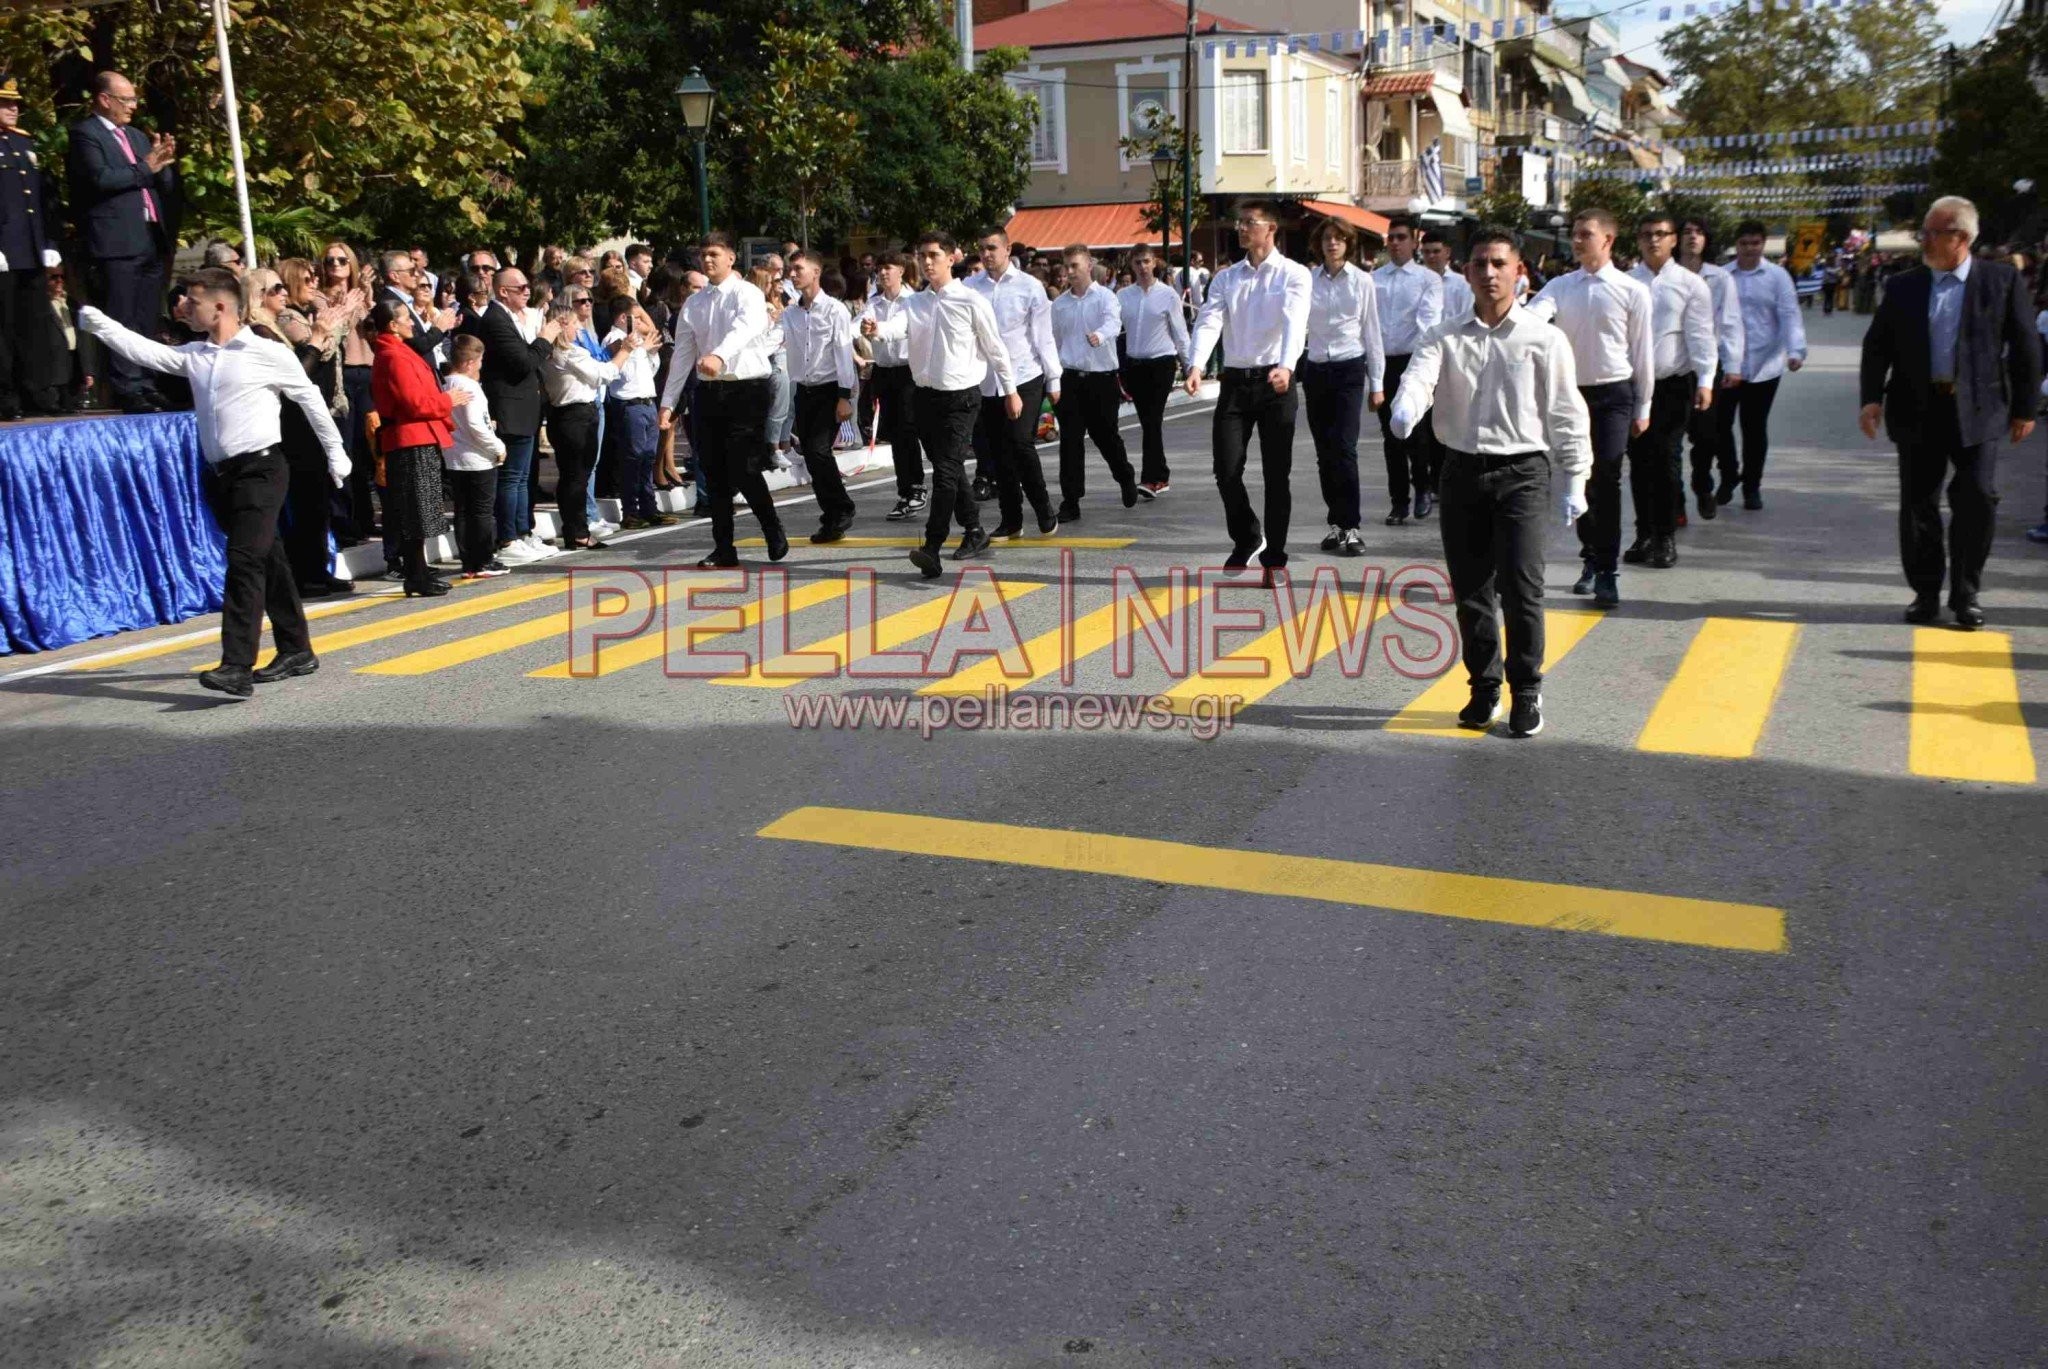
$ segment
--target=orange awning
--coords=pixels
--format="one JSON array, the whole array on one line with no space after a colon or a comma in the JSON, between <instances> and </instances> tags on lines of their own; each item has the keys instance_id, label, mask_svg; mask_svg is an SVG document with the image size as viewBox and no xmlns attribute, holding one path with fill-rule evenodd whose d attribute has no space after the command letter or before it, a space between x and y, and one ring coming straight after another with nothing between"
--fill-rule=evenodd
<instances>
[{"instance_id":1,"label":"orange awning","mask_svg":"<svg viewBox=\"0 0 2048 1369\"><path fill-rule=\"evenodd\" d=\"M1157 241L1160 235L1146 227L1145 204L1085 204L1020 209L1005 226L1011 240L1054 251L1077 242L1093 248L1123 248Z\"/></svg>"},{"instance_id":2,"label":"orange awning","mask_svg":"<svg viewBox=\"0 0 2048 1369\"><path fill-rule=\"evenodd\" d=\"M1319 200L1306 200L1301 203L1302 210L1325 217L1335 218L1376 235L1382 239L1386 237L1390 225L1388 219L1382 215L1360 208L1339 202Z\"/></svg>"}]
</instances>

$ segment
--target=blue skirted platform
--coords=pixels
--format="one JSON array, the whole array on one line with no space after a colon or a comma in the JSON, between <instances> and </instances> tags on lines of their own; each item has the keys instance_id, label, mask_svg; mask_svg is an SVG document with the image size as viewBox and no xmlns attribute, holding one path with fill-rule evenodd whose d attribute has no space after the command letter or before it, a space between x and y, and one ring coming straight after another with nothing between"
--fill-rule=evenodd
<instances>
[{"instance_id":1,"label":"blue skirted platform","mask_svg":"<svg viewBox=\"0 0 2048 1369\"><path fill-rule=\"evenodd\" d=\"M0 653L50 650L106 634L171 623L220 609L224 570L224 541L206 502L201 482L202 459L193 414L90 418L11 426L0 432Z\"/></svg>"}]
</instances>

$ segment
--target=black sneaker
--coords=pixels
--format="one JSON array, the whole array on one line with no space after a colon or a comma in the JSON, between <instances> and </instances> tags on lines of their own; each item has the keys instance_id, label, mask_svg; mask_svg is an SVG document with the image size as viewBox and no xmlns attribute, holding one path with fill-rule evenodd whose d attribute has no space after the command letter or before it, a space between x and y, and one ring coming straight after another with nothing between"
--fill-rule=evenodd
<instances>
[{"instance_id":1,"label":"black sneaker","mask_svg":"<svg viewBox=\"0 0 2048 1369\"><path fill-rule=\"evenodd\" d=\"M837 519L827 519L821 525L819 529L809 537L812 544L830 544L843 539L850 522Z\"/></svg>"},{"instance_id":2,"label":"black sneaker","mask_svg":"<svg viewBox=\"0 0 2048 1369\"><path fill-rule=\"evenodd\" d=\"M1134 507L1139 499L1138 487L1134 479L1120 482L1120 489L1123 506L1127 508Z\"/></svg>"},{"instance_id":3,"label":"black sneaker","mask_svg":"<svg viewBox=\"0 0 2048 1369\"><path fill-rule=\"evenodd\" d=\"M1596 575L1593 596L1593 603L1596 608L1607 609L1618 607L1621 601L1618 588L1618 572L1601 572Z\"/></svg>"},{"instance_id":4,"label":"black sneaker","mask_svg":"<svg viewBox=\"0 0 2048 1369\"><path fill-rule=\"evenodd\" d=\"M1716 506L1724 506L1732 502L1737 488L1736 484L1733 480L1723 479L1716 487L1713 497Z\"/></svg>"},{"instance_id":5,"label":"black sneaker","mask_svg":"<svg viewBox=\"0 0 2048 1369\"><path fill-rule=\"evenodd\" d=\"M993 530L992 537L997 538L1011 539L1021 536L1022 530L1022 524L1020 520L1013 520L1005 519Z\"/></svg>"},{"instance_id":6,"label":"black sneaker","mask_svg":"<svg viewBox=\"0 0 2048 1369\"><path fill-rule=\"evenodd\" d=\"M1463 728L1480 731L1488 730L1499 718L1501 713L1501 694L1498 686L1473 686L1470 700L1457 716L1458 725Z\"/></svg>"},{"instance_id":7,"label":"black sneaker","mask_svg":"<svg viewBox=\"0 0 2048 1369\"><path fill-rule=\"evenodd\" d=\"M1038 516L1038 529L1042 537L1051 537L1057 532L1063 521L1073 521L1069 519L1063 519L1060 515L1049 512ZM1078 518L1078 511L1073 517Z\"/></svg>"},{"instance_id":8,"label":"black sneaker","mask_svg":"<svg viewBox=\"0 0 2048 1369\"><path fill-rule=\"evenodd\" d=\"M780 527L767 531L766 537L768 558L773 562L778 562L786 558L791 548L786 535Z\"/></svg>"},{"instance_id":9,"label":"black sneaker","mask_svg":"<svg viewBox=\"0 0 2048 1369\"><path fill-rule=\"evenodd\" d=\"M248 667L232 667L223 665L200 673L199 682L204 688L226 694L239 699L251 698L254 692L253 673Z\"/></svg>"},{"instance_id":10,"label":"black sneaker","mask_svg":"<svg viewBox=\"0 0 2048 1369\"><path fill-rule=\"evenodd\" d=\"M736 551L721 552L714 550L699 560L696 564L697 569L723 569L736 568L741 564Z\"/></svg>"},{"instance_id":11,"label":"black sneaker","mask_svg":"<svg viewBox=\"0 0 2048 1369\"><path fill-rule=\"evenodd\" d=\"M951 558L956 561L964 560L984 554L989 548L991 539L985 530L979 525L966 529L959 544L951 554Z\"/></svg>"},{"instance_id":12,"label":"black sneaker","mask_svg":"<svg viewBox=\"0 0 2048 1369\"><path fill-rule=\"evenodd\" d=\"M928 505L928 494L925 487L916 487L912 491L908 501L910 513L922 512Z\"/></svg>"},{"instance_id":13,"label":"black sneaker","mask_svg":"<svg viewBox=\"0 0 2048 1369\"><path fill-rule=\"evenodd\" d=\"M1337 555L1348 557L1362 557L1366 550L1359 529L1343 529L1336 551Z\"/></svg>"},{"instance_id":14,"label":"black sneaker","mask_svg":"<svg viewBox=\"0 0 2048 1369\"><path fill-rule=\"evenodd\" d=\"M1646 536L1638 536L1634 541L1622 554L1621 558L1624 563L1634 565L1644 564L1649 558L1651 539Z\"/></svg>"},{"instance_id":15,"label":"black sneaker","mask_svg":"<svg viewBox=\"0 0 2048 1369\"><path fill-rule=\"evenodd\" d=\"M309 675L318 669L319 662L311 650L287 654L281 653L275 656L268 665L251 671L249 678L255 683L269 684L292 678Z\"/></svg>"},{"instance_id":16,"label":"black sneaker","mask_svg":"<svg viewBox=\"0 0 2048 1369\"><path fill-rule=\"evenodd\" d=\"M1264 550L1266 543L1262 536L1253 542L1236 545L1224 561L1224 568L1229 569L1242 569L1248 566L1253 556Z\"/></svg>"},{"instance_id":17,"label":"black sneaker","mask_svg":"<svg viewBox=\"0 0 2048 1369\"><path fill-rule=\"evenodd\" d=\"M1541 732L1544 725L1542 714L1542 697L1539 688L1520 688L1513 691L1509 722L1509 735L1519 738L1531 737Z\"/></svg>"},{"instance_id":18,"label":"black sneaker","mask_svg":"<svg viewBox=\"0 0 2048 1369\"><path fill-rule=\"evenodd\" d=\"M1583 563L1582 574L1572 585L1571 593L1582 596L1593 594L1596 574L1590 562Z\"/></svg>"},{"instance_id":19,"label":"black sneaker","mask_svg":"<svg viewBox=\"0 0 2048 1369\"><path fill-rule=\"evenodd\" d=\"M1745 491L1743 497L1743 506L1746 511L1760 511L1765 507L1759 491Z\"/></svg>"},{"instance_id":20,"label":"black sneaker","mask_svg":"<svg viewBox=\"0 0 2048 1369\"><path fill-rule=\"evenodd\" d=\"M911 501L907 498L900 498L885 515L885 521L902 521L910 517L913 512Z\"/></svg>"},{"instance_id":21,"label":"black sneaker","mask_svg":"<svg viewBox=\"0 0 2048 1369\"><path fill-rule=\"evenodd\" d=\"M941 563L935 549L921 546L910 551L909 558L926 580L939 578L943 572Z\"/></svg>"},{"instance_id":22,"label":"black sneaker","mask_svg":"<svg viewBox=\"0 0 2048 1369\"><path fill-rule=\"evenodd\" d=\"M972 482L971 491L972 497L978 502L987 502L995 497L990 481L985 477L977 475Z\"/></svg>"},{"instance_id":23,"label":"black sneaker","mask_svg":"<svg viewBox=\"0 0 2048 1369\"><path fill-rule=\"evenodd\" d=\"M1704 521L1710 521L1717 517L1719 506L1711 489L1703 487L1695 490L1695 499L1699 517Z\"/></svg>"},{"instance_id":24,"label":"black sneaker","mask_svg":"<svg viewBox=\"0 0 2048 1369\"><path fill-rule=\"evenodd\" d=\"M1320 549L1325 552L1332 552L1336 551L1342 539L1342 530L1336 525L1328 525L1328 531L1325 537L1320 541Z\"/></svg>"},{"instance_id":25,"label":"black sneaker","mask_svg":"<svg viewBox=\"0 0 2048 1369\"><path fill-rule=\"evenodd\" d=\"M1076 500L1063 500L1059 505L1056 512L1057 521L1061 523L1069 523L1079 521L1081 517L1081 512Z\"/></svg>"}]
</instances>

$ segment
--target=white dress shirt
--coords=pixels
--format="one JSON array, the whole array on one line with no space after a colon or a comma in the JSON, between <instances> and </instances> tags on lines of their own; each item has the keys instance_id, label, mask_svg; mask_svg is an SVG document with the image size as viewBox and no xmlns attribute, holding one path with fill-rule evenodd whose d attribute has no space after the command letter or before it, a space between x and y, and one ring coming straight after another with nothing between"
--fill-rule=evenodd
<instances>
[{"instance_id":1,"label":"white dress shirt","mask_svg":"<svg viewBox=\"0 0 2048 1369\"><path fill-rule=\"evenodd\" d=\"M1789 358L1805 361L1807 345L1794 282L1784 267L1762 260L1754 271L1744 271L1739 265L1728 268L1740 302L1745 338L1744 360L1739 373L1746 382L1767 382L1785 374Z\"/></svg>"},{"instance_id":2,"label":"white dress shirt","mask_svg":"<svg viewBox=\"0 0 2048 1369\"><path fill-rule=\"evenodd\" d=\"M877 324L881 337L906 339L906 353L915 386L947 392L996 385L1000 394L1015 394L1019 384L990 300L968 283L950 280L943 288L904 293L901 309Z\"/></svg>"},{"instance_id":3,"label":"white dress shirt","mask_svg":"<svg viewBox=\"0 0 2048 1369\"><path fill-rule=\"evenodd\" d=\"M465 375L455 374L446 378L445 387L451 399L453 443L442 452L445 469L460 471L485 471L493 469L506 455L505 445L492 426L486 397L477 381Z\"/></svg>"},{"instance_id":4,"label":"white dress shirt","mask_svg":"<svg viewBox=\"0 0 2048 1369\"><path fill-rule=\"evenodd\" d=\"M599 402L611 383L620 377L620 367L609 362L600 361L579 344L571 342L566 345L557 344L542 367L543 387L549 404L558 407Z\"/></svg>"},{"instance_id":5,"label":"white dress shirt","mask_svg":"<svg viewBox=\"0 0 2048 1369\"><path fill-rule=\"evenodd\" d=\"M1711 291L1704 279L1687 270L1672 257L1654 276L1640 261L1628 273L1651 291L1653 308L1653 362L1656 378L1660 380L1689 372L1694 373L1696 388L1711 388L1716 370L1715 332Z\"/></svg>"},{"instance_id":6,"label":"white dress shirt","mask_svg":"<svg viewBox=\"0 0 2048 1369\"><path fill-rule=\"evenodd\" d=\"M1186 355L1189 339L1180 296L1172 287L1156 281L1149 289L1134 284L1117 291L1127 358L1132 361L1151 360L1166 356L1177 358Z\"/></svg>"},{"instance_id":7,"label":"white dress shirt","mask_svg":"<svg viewBox=\"0 0 2048 1369\"><path fill-rule=\"evenodd\" d=\"M1305 351L1306 359L1317 362L1342 361L1365 357L1369 391L1381 391L1384 375L1384 355L1375 282L1371 274L1346 261L1334 278L1323 265L1311 269L1311 301Z\"/></svg>"},{"instance_id":8,"label":"white dress shirt","mask_svg":"<svg viewBox=\"0 0 2048 1369\"><path fill-rule=\"evenodd\" d=\"M1436 325L1415 350L1391 406L1390 426L1397 437L1407 437L1425 414L1431 414L1437 442L1451 450L1486 455L1547 451L1555 474L1563 476L1572 493L1581 493L1593 462L1588 411L1579 392L1572 348L1562 332L1513 305L1498 325L1489 328L1475 314Z\"/></svg>"},{"instance_id":9,"label":"white dress shirt","mask_svg":"<svg viewBox=\"0 0 2048 1369\"><path fill-rule=\"evenodd\" d=\"M1043 375L1048 392L1058 392L1062 368L1051 326L1051 302L1042 283L1012 263L1000 278L984 271L969 278L966 285L980 293L993 309L1018 387ZM985 397L1009 392L997 389L995 376L990 376L982 385Z\"/></svg>"},{"instance_id":10,"label":"white dress shirt","mask_svg":"<svg viewBox=\"0 0 2048 1369\"><path fill-rule=\"evenodd\" d=\"M892 336L880 326L901 315L914 292L906 288L899 288L898 294L892 299L878 289L871 293L861 317L861 323L872 319L881 331L879 335L869 340L875 366L907 366L907 337L899 330Z\"/></svg>"},{"instance_id":11,"label":"white dress shirt","mask_svg":"<svg viewBox=\"0 0 2048 1369\"><path fill-rule=\"evenodd\" d=\"M1471 312L1474 306L1474 297L1468 282L1456 271L1448 270L1441 276L1444 292L1443 321L1451 321Z\"/></svg>"},{"instance_id":12,"label":"white dress shirt","mask_svg":"<svg viewBox=\"0 0 2048 1369\"><path fill-rule=\"evenodd\" d=\"M1091 283L1083 294L1077 297L1068 289L1051 302L1052 329L1063 369L1090 372L1115 372L1118 367L1117 338L1122 332L1122 314L1116 294L1105 286ZM1092 345L1087 339L1093 333L1099 340Z\"/></svg>"},{"instance_id":13,"label":"white dress shirt","mask_svg":"<svg viewBox=\"0 0 2048 1369\"><path fill-rule=\"evenodd\" d=\"M725 368L718 378L699 377L700 384L763 378L772 374L776 336L763 292L734 272L719 283L697 290L685 301L674 322L675 344L660 407L671 410L676 408L685 385L703 356L717 355Z\"/></svg>"},{"instance_id":14,"label":"white dress shirt","mask_svg":"<svg viewBox=\"0 0 2048 1369\"><path fill-rule=\"evenodd\" d=\"M1653 304L1648 288L1609 263L1593 273L1581 268L1556 278L1543 287L1529 307L1537 319L1554 312L1553 322L1570 340L1581 386L1633 382L1636 420L1649 419L1655 378L1653 339Z\"/></svg>"},{"instance_id":15,"label":"white dress shirt","mask_svg":"<svg viewBox=\"0 0 2048 1369\"><path fill-rule=\"evenodd\" d=\"M1374 269L1373 275L1380 314L1381 331L1385 356L1396 357L1411 354L1426 333L1444 318L1444 279L1417 260L1411 259L1406 265L1397 265L1391 262Z\"/></svg>"},{"instance_id":16,"label":"white dress shirt","mask_svg":"<svg viewBox=\"0 0 2048 1369\"><path fill-rule=\"evenodd\" d=\"M656 397L655 376L659 366L659 352L658 348L632 348L618 355L613 363L619 371L618 379L610 386L609 397L621 400L651 400ZM608 350L627 340L629 335L624 327L614 327L603 339L602 345Z\"/></svg>"},{"instance_id":17,"label":"white dress shirt","mask_svg":"<svg viewBox=\"0 0 2048 1369\"><path fill-rule=\"evenodd\" d=\"M784 311L782 318L788 352L788 367L794 384L834 386L843 398L849 398L858 380L852 348L852 321L844 303L820 291L807 307L800 297Z\"/></svg>"},{"instance_id":18,"label":"white dress shirt","mask_svg":"<svg viewBox=\"0 0 2048 1369\"><path fill-rule=\"evenodd\" d=\"M1247 257L1219 271L1209 284L1208 296L1197 317L1188 360L1189 370L1199 373L1220 338L1226 368L1278 367L1293 371L1305 349L1313 289L1308 269L1274 250L1256 268Z\"/></svg>"},{"instance_id":19,"label":"white dress shirt","mask_svg":"<svg viewBox=\"0 0 2048 1369\"><path fill-rule=\"evenodd\" d=\"M244 328L224 345L202 338L174 348L132 332L89 304L80 310L79 324L115 354L148 369L185 377L190 384L203 456L211 465L275 446L281 442L280 399L290 399L304 412L327 457L330 475L346 476L351 465L327 405L293 350Z\"/></svg>"},{"instance_id":20,"label":"white dress shirt","mask_svg":"<svg viewBox=\"0 0 2048 1369\"><path fill-rule=\"evenodd\" d=\"M1746 344L1746 335L1739 296L1729 272L1715 264L1703 262L1698 273L1708 286L1713 306L1719 366L1717 376L1741 378Z\"/></svg>"}]
</instances>

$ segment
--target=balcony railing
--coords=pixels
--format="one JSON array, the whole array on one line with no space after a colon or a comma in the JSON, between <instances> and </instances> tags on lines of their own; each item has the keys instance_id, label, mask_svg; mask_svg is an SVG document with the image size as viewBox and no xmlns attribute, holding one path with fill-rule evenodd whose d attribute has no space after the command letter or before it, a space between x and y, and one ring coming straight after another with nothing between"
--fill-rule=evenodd
<instances>
[{"instance_id":1,"label":"balcony railing","mask_svg":"<svg viewBox=\"0 0 2048 1369\"><path fill-rule=\"evenodd\" d=\"M1553 143L1576 140L1580 126L1577 120L1542 109L1502 110L1496 113L1496 134L1498 138Z\"/></svg>"},{"instance_id":2,"label":"balcony railing","mask_svg":"<svg viewBox=\"0 0 2048 1369\"><path fill-rule=\"evenodd\" d=\"M1421 179L1419 163L1413 159L1367 163L1364 169L1364 194L1366 198L1408 198L1421 194ZM1446 161L1442 169L1446 194L1455 195L1462 193L1463 184L1469 173L1467 168Z\"/></svg>"}]
</instances>

